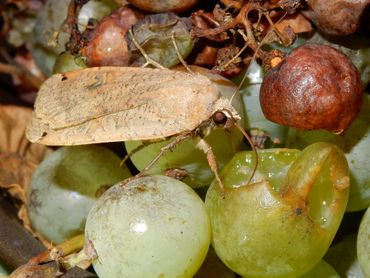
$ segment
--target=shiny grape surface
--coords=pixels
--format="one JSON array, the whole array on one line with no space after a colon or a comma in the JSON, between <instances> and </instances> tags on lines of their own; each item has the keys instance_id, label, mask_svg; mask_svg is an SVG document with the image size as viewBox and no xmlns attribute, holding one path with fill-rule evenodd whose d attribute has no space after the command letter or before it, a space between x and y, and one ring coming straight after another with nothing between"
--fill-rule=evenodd
<instances>
[{"instance_id":1,"label":"shiny grape surface","mask_svg":"<svg viewBox=\"0 0 370 278\"><path fill-rule=\"evenodd\" d=\"M370 277L370 208L368 208L363 217L360 226L358 233L357 240L357 254L358 258L361 268L365 275L365 277Z\"/></svg>"},{"instance_id":2,"label":"shiny grape surface","mask_svg":"<svg viewBox=\"0 0 370 278\"><path fill-rule=\"evenodd\" d=\"M236 278L236 274L229 269L217 256L217 255L213 249L214 248L210 248L208 251L207 255L202 265L198 271L195 275L194 278L208 278L212 277L223 278Z\"/></svg>"},{"instance_id":3,"label":"shiny grape surface","mask_svg":"<svg viewBox=\"0 0 370 278\"><path fill-rule=\"evenodd\" d=\"M351 182L349 200L347 208L347 211L356 211L366 209L370 204L370 171L363 165L367 165L370 154L370 96L365 94L362 109L360 113L346 132L342 135L336 135L327 131L322 130L314 131L300 131L293 129L289 129L287 140L287 147L301 149L315 142L323 141L333 143L343 150L347 159L349 165Z\"/></svg>"},{"instance_id":4,"label":"shiny grape surface","mask_svg":"<svg viewBox=\"0 0 370 278\"><path fill-rule=\"evenodd\" d=\"M28 193L28 213L34 228L53 243L60 243L67 239L84 231L84 227L87 214L99 195L108 187L130 176L128 169L120 167L120 158L109 150L100 146L88 145L86 146L62 147L46 157L33 174Z\"/></svg>"},{"instance_id":5,"label":"shiny grape surface","mask_svg":"<svg viewBox=\"0 0 370 278\"><path fill-rule=\"evenodd\" d=\"M301 278L340 278L340 277L337 272L333 269L333 267L323 260L321 260L315 267L305 274L301 276L298 277Z\"/></svg>"},{"instance_id":6,"label":"shiny grape surface","mask_svg":"<svg viewBox=\"0 0 370 278\"><path fill-rule=\"evenodd\" d=\"M221 260L230 268L237 273L246 277L296 277L305 273L318 263L328 248L338 228L346 207L348 196L348 167L344 156L340 150L332 144L318 143L310 146L301 152L297 150L279 149L263 150L259 152L260 161L257 172L251 184L246 185L252 171L255 161L251 152L242 152L237 154L220 174L226 188L223 199L217 183L213 183L207 193L206 204L211 220L213 236L212 244ZM275 160L273 168L267 167L271 160Z\"/></svg>"},{"instance_id":7,"label":"shiny grape surface","mask_svg":"<svg viewBox=\"0 0 370 278\"><path fill-rule=\"evenodd\" d=\"M107 278L128 277L132 278L151 277L191 277L196 273L206 256L210 242L211 232L209 218L203 202L193 190L185 184L172 178L157 175L134 179L123 185L117 184L104 193L95 204L89 214L87 220L85 233L87 245L97 256L93 263L94 268L100 278Z\"/></svg>"},{"instance_id":8,"label":"shiny grape surface","mask_svg":"<svg viewBox=\"0 0 370 278\"><path fill-rule=\"evenodd\" d=\"M73 55L69 52L64 52L57 57L55 63L53 67L53 73L61 73L69 71L81 69L86 68L86 66L82 58L78 58Z\"/></svg>"},{"instance_id":9,"label":"shiny grape surface","mask_svg":"<svg viewBox=\"0 0 370 278\"><path fill-rule=\"evenodd\" d=\"M331 246L327 252L324 257L325 261L326 261L337 271L341 278L366 278L360 266L359 260L358 260L356 252L356 246L357 234L351 234L344 237L340 242L336 243Z\"/></svg>"}]
</instances>

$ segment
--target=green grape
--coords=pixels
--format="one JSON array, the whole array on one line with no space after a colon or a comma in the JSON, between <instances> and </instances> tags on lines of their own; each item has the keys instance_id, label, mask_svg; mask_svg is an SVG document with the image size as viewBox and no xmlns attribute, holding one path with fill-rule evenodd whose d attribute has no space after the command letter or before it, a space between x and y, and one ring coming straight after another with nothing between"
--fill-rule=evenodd
<instances>
[{"instance_id":1,"label":"green grape","mask_svg":"<svg viewBox=\"0 0 370 278\"><path fill-rule=\"evenodd\" d=\"M288 128L284 126L277 124L266 119L261 109L259 101L259 94L261 85L263 78L263 71L262 66L258 65L256 61L252 61L246 73L243 72L239 77L234 80L236 83L240 83L242 78L246 75L247 78L244 82L240 90L240 94L242 95L243 102L246 109L247 129L256 128L266 131L270 135L272 140L275 141L280 142L278 145L282 144L285 140L286 135Z\"/></svg>"},{"instance_id":2,"label":"green grape","mask_svg":"<svg viewBox=\"0 0 370 278\"><path fill-rule=\"evenodd\" d=\"M153 166L148 173L153 174L163 174L167 169L178 168L186 171L188 175L183 181L193 187L209 186L214 177L210 169L204 152L196 148L197 138L193 139L190 138L180 143L171 151L162 156ZM221 128L217 128L211 132L211 134L204 139L212 146L214 152L220 169L222 169L240 147L243 141L243 135L234 127L230 132ZM130 158L137 169L141 170L149 164L156 155L160 152L161 148L176 138L172 138L161 142L153 143L134 153ZM191 67L195 71L199 71L211 79L220 90L222 97L231 98L236 89L235 84L220 76L212 74L205 70L199 67ZM237 95L233 99L233 105L241 116L242 120L240 124L244 126L243 119L244 113L241 100ZM128 141L124 143L128 153L130 153L143 143L140 141Z\"/></svg>"},{"instance_id":3,"label":"green grape","mask_svg":"<svg viewBox=\"0 0 370 278\"><path fill-rule=\"evenodd\" d=\"M350 192L348 205L346 211L357 211L367 208L370 204L370 171L363 165L366 165L370 154L370 96L365 94L362 108L358 116L343 135L336 135L325 130L311 131L300 131L293 129L289 129L286 145L291 148L297 148L301 149L312 143L323 141L335 144L343 150L348 162L350 170Z\"/></svg>"},{"instance_id":4,"label":"green grape","mask_svg":"<svg viewBox=\"0 0 370 278\"><path fill-rule=\"evenodd\" d=\"M357 256L356 251L356 242L357 234L352 234L346 236L343 240L329 248L329 249L323 258L337 271L341 278L364 278L366 277L361 269Z\"/></svg>"},{"instance_id":5,"label":"green grape","mask_svg":"<svg viewBox=\"0 0 370 278\"><path fill-rule=\"evenodd\" d=\"M142 47L147 55L163 66L169 68L180 63L179 55L184 59L189 55L193 48L195 42L190 32L191 27L186 18L182 18L173 13L162 13L158 14L150 14L146 16L141 20L132 26L132 33L136 40ZM130 66L141 66L145 64L146 60L133 42L131 35L126 35L126 39L128 42L128 46L130 53ZM177 49L176 49L172 40L172 35L176 42ZM153 5L153 1L151 1L148 5Z\"/></svg>"},{"instance_id":6,"label":"green grape","mask_svg":"<svg viewBox=\"0 0 370 278\"><path fill-rule=\"evenodd\" d=\"M301 276L298 277L300 278L340 278L340 277L336 271L334 270L332 266L323 260L321 260L317 265L308 272L305 274Z\"/></svg>"},{"instance_id":7,"label":"green grape","mask_svg":"<svg viewBox=\"0 0 370 278\"><path fill-rule=\"evenodd\" d=\"M340 278L340 277L337 272L333 269L333 267L323 260L322 260L305 274L302 275L297 278Z\"/></svg>"},{"instance_id":8,"label":"green grape","mask_svg":"<svg viewBox=\"0 0 370 278\"><path fill-rule=\"evenodd\" d=\"M296 277L305 273L318 263L328 248L338 228L344 213L348 197L349 175L347 162L342 152L334 145L326 143L316 143L308 147L301 152L297 150L281 149L260 150L258 154L260 159L257 170L250 184L246 184L250 177L255 164L254 154L250 152L239 152L221 172L221 178L225 187L224 196L221 192L217 183L213 182L208 191L205 202L210 216L213 236L212 243L219 258L233 271L245 277Z\"/></svg>"},{"instance_id":9,"label":"green grape","mask_svg":"<svg viewBox=\"0 0 370 278\"><path fill-rule=\"evenodd\" d=\"M128 169L120 167L120 158L104 147L90 145L86 146L63 147L46 157L33 174L30 186L28 192L28 213L34 228L48 239L54 243L60 243L73 236L83 232L86 217L91 207L103 190L121 180L130 176Z\"/></svg>"},{"instance_id":10,"label":"green grape","mask_svg":"<svg viewBox=\"0 0 370 278\"><path fill-rule=\"evenodd\" d=\"M84 32L86 28L91 20L99 21L104 17L110 14L119 7L117 1L113 0L91 0L82 6L82 7L79 13L78 18L78 27L80 32Z\"/></svg>"},{"instance_id":11,"label":"green grape","mask_svg":"<svg viewBox=\"0 0 370 278\"><path fill-rule=\"evenodd\" d=\"M69 40L70 34L64 31L62 27L67 16L67 11L70 0L48 0L37 15L36 23L33 32L34 34L32 44L32 54L38 67L39 67L44 74L48 76L52 74L53 67L58 55L64 51L65 51L65 45ZM92 0L83 6L78 16L78 26L82 32L87 24L90 19L99 20L113 11L117 6L114 0Z\"/></svg>"},{"instance_id":12,"label":"green grape","mask_svg":"<svg viewBox=\"0 0 370 278\"><path fill-rule=\"evenodd\" d=\"M195 278L208 278L212 277L223 278L234 278L236 277L235 273L225 266L222 262L217 256L215 252L211 247L208 251L207 256L202 265L194 277Z\"/></svg>"},{"instance_id":13,"label":"green grape","mask_svg":"<svg viewBox=\"0 0 370 278\"><path fill-rule=\"evenodd\" d=\"M4 278L9 276L8 275L10 274L10 272L7 266L1 262L0 263L0 278Z\"/></svg>"},{"instance_id":14,"label":"green grape","mask_svg":"<svg viewBox=\"0 0 370 278\"><path fill-rule=\"evenodd\" d=\"M61 73L74 70L86 68L87 67L82 57L76 57L69 52L69 51L60 54L57 58L53 67L53 74L56 73Z\"/></svg>"},{"instance_id":15,"label":"green grape","mask_svg":"<svg viewBox=\"0 0 370 278\"><path fill-rule=\"evenodd\" d=\"M360 226L357 238L357 252L358 260L363 271L366 277L370 277L370 240L369 242L370 236L370 208L368 208L364 215L362 220Z\"/></svg>"},{"instance_id":16,"label":"green grape","mask_svg":"<svg viewBox=\"0 0 370 278\"><path fill-rule=\"evenodd\" d=\"M211 231L209 219L204 203L192 189L182 182L166 176L149 176L135 179L123 185L117 184L105 192L94 205L87 218L85 234L87 249L94 250L92 256L97 255L93 263L94 268L100 278L135 277L143 277L147 278L154 277L192 277L200 267L206 256L210 243Z\"/></svg>"},{"instance_id":17,"label":"green grape","mask_svg":"<svg viewBox=\"0 0 370 278\"><path fill-rule=\"evenodd\" d=\"M64 32L61 32L58 37L58 43L53 45L51 44L54 36L57 34L67 15L67 9L69 0L48 0L38 13L34 30L34 35L32 45L32 55L37 65L41 70L45 74L48 76L52 74L52 69L58 54L64 51L64 46L70 36Z\"/></svg>"}]
</instances>

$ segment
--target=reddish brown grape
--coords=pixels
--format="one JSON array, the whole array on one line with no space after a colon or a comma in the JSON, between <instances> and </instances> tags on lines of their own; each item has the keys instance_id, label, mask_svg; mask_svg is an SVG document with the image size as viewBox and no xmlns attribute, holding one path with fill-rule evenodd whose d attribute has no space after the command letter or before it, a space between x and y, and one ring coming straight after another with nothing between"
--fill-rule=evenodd
<instances>
[{"instance_id":1,"label":"reddish brown grape","mask_svg":"<svg viewBox=\"0 0 370 278\"><path fill-rule=\"evenodd\" d=\"M317 44L306 44L295 49L277 66L268 72L263 81L260 92L260 101L263 112L267 119L284 125L306 130L325 129L339 133L347 128L359 112L362 101L362 86L359 72L347 56L338 50L329 46Z\"/></svg>"},{"instance_id":2,"label":"reddish brown grape","mask_svg":"<svg viewBox=\"0 0 370 278\"><path fill-rule=\"evenodd\" d=\"M121 7L110 15L103 18L98 25L88 36L89 43L80 51L83 56L87 57L87 64L90 66L128 66L129 56L127 43L125 39L125 35L129 28L137 22L137 21L144 16L138 11L133 8L127 7Z\"/></svg>"},{"instance_id":3,"label":"reddish brown grape","mask_svg":"<svg viewBox=\"0 0 370 278\"><path fill-rule=\"evenodd\" d=\"M138 8L144 11L151 13L159 13L172 11L175 12L181 12L187 10L192 7L192 6L198 2L198 0L164 0L166 1L160 0L128 0L129 3Z\"/></svg>"},{"instance_id":4,"label":"reddish brown grape","mask_svg":"<svg viewBox=\"0 0 370 278\"><path fill-rule=\"evenodd\" d=\"M360 20L363 13L366 7L370 4L370 0L324 0L326 1L318 0L307 0L309 10L303 12L305 16L312 20L319 29L323 32L327 34L334 35L348 35L354 33L360 25Z\"/></svg>"}]
</instances>

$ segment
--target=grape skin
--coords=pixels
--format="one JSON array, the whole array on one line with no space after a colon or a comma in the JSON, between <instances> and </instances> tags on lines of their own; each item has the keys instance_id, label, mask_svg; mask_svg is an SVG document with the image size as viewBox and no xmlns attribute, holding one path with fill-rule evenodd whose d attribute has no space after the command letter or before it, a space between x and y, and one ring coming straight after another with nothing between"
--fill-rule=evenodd
<instances>
[{"instance_id":1,"label":"grape skin","mask_svg":"<svg viewBox=\"0 0 370 278\"><path fill-rule=\"evenodd\" d=\"M203 202L193 190L185 184L172 178L157 175L139 178L133 180L123 185L117 184L104 193L91 210L87 219L85 234L88 243L97 254L97 258L93 263L95 270L101 278L179 277L192 277L199 268L206 256L210 242L211 233L209 218Z\"/></svg>"}]
</instances>

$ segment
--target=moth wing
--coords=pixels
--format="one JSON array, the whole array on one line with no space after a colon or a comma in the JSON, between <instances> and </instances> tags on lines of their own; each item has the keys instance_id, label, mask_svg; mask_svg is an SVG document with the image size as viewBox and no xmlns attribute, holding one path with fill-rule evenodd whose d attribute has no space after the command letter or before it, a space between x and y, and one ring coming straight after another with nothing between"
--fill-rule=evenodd
<instances>
[{"instance_id":1,"label":"moth wing","mask_svg":"<svg viewBox=\"0 0 370 278\"><path fill-rule=\"evenodd\" d=\"M32 120L26 131L26 136L30 141L48 145L71 145L133 140L144 140L162 138L196 128L203 121L209 118L213 112L213 106L220 97L219 92L209 79L203 76L167 70L120 67L103 67L99 68L92 68L61 74L54 75L44 82L39 91Z\"/></svg>"}]
</instances>

